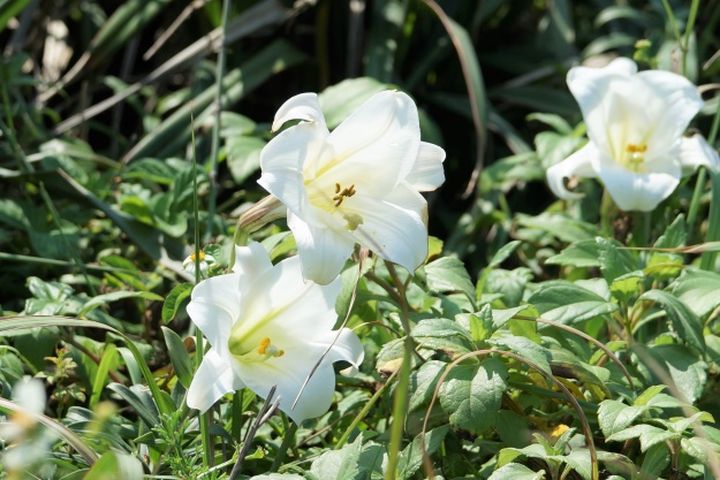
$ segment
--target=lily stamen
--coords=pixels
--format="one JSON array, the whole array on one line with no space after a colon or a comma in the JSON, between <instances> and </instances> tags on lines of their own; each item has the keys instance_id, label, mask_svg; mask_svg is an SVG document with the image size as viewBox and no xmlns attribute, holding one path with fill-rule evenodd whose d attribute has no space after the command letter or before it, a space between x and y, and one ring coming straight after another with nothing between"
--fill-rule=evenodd
<instances>
[{"instance_id":1,"label":"lily stamen","mask_svg":"<svg viewBox=\"0 0 720 480\"><path fill-rule=\"evenodd\" d=\"M345 198L352 197L356 192L354 183L351 185L342 189L339 183L335 183L335 191L336 195L332 198L334 202L334 207L339 207L342 203Z\"/></svg>"},{"instance_id":2,"label":"lily stamen","mask_svg":"<svg viewBox=\"0 0 720 480\"><path fill-rule=\"evenodd\" d=\"M284 355L284 350L279 349L271 344L271 339L268 337L264 337L259 343L257 350L256 350L258 354L268 357L280 357Z\"/></svg>"}]
</instances>

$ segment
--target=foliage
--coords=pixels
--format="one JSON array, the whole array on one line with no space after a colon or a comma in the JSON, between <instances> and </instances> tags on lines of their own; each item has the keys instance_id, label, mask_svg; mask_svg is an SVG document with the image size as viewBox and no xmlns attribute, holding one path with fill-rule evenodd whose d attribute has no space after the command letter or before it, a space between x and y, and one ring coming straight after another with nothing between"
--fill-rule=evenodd
<instances>
[{"instance_id":1,"label":"foliage","mask_svg":"<svg viewBox=\"0 0 720 480\"><path fill-rule=\"evenodd\" d=\"M0 0L0 41L5 48L0 73L0 281L0 408L10 426L21 425L28 464L9 464L12 436L0 429L6 478L227 478L240 462L240 478L282 479L473 478L491 479L716 478L720 475L719 385L720 353L720 276L718 262L720 176L703 170L683 180L674 194L649 213L620 212L597 182L580 183L581 201L556 201L545 184L545 171L583 145L586 126L563 80L570 66L601 63L616 55L632 57L643 67L679 71L708 92L715 92L720 74L719 1L519 1L236 1L224 16L223 1L132 0L128 2ZM337 370L338 387L329 412L296 428L283 413L258 421L265 403L247 388L227 396L203 417L186 406L187 389L200 362L202 342L184 310L194 281L225 272L233 263L233 243L260 240L275 263L297 251L283 218L248 231L238 228L238 218L265 195L257 184L260 152L271 137L272 114L285 99L302 91L317 91L330 129L370 96L389 87L407 92L418 104L423 139L446 149L445 185L429 196L429 260L412 275L358 249L345 269L336 311L362 339L366 357L359 371ZM30 414L13 399L13 388L25 375L43 379L48 399L44 412ZM705 106L692 125L717 146L720 96L706 92ZM201 251L214 260L191 274L183 268L183 259ZM392 426L402 421L401 444L393 451ZM410 368L404 399L402 364ZM397 417L396 395L407 414Z\"/></svg>"}]
</instances>

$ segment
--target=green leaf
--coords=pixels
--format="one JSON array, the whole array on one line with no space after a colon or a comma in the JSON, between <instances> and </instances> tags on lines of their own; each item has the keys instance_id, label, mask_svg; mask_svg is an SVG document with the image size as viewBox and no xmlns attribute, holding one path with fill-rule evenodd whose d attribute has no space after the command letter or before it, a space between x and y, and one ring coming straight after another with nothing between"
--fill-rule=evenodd
<instances>
[{"instance_id":1,"label":"green leaf","mask_svg":"<svg viewBox=\"0 0 720 480\"><path fill-rule=\"evenodd\" d=\"M641 447L641 451L645 452L652 446L666 441L670 439L679 438L679 435L673 432L670 432L654 426L645 424L640 424L628 428L615 433L605 439L608 441L624 441L635 438L639 438Z\"/></svg>"},{"instance_id":2,"label":"green leaf","mask_svg":"<svg viewBox=\"0 0 720 480\"><path fill-rule=\"evenodd\" d=\"M92 388L92 394L89 403L91 409L95 407L100 398L102 392L108 377L109 371L112 368L117 365L118 354L117 347L113 344L107 344L105 348L97 369Z\"/></svg>"},{"instance_id":3,"label":"green leaf","mask_svg":"<svg viewBox=\"0 0 720 480\"><path fill-rule=\"evenodd\" d=\"M428 288L436 292L463 292L473 302L475 298L475 289L462 261L455 257L442 257L424 266L426 275Z\"/></svg>"},{"instance_id":4,"label":"green leaf","mask_svg":"<svg viewBox=\"0 0 720 480\"><path fill-rule=\"evenodd\" d=\"M660 364L672 378L678 388L685 396L688 402L693 403L701 396L707 379L707 365L702 359L698 353L688 348L681 345L661 345L653 347L649 350L656 362ZM647 404L652 405L657 405L656 401L660 396L660 400L664 400L663 394L658 394ZM651 373L654 366L649 366ZM656 383L660 383L659 378Z\"/></svg>"},{"instance_id":5,"label":"green leaf","mask_svg":"<svg viewBox=\"0 0 720 480\"><path fill-rule=\"evenodd\" d=\"M430 360L421 365L418 370L412 372L410 380L410 387L411 395L409 401L408 411L412 411L424 405L428 404L434 392L439 378L447 365L444 361Z\"/></svg>"},{"instance_id":6,"label":"green leaf","mask_svg":"<svg viewBox=\"0 0 720 480\"><path fill-rule=\"evenodd\" d=\"M638 264L636 260L629 251L619 249L619 243L615 241L606 239L601 237L597 237L596 242L598 246L598 252L601 270L604 277L610 285L616 278L634 271L638 270Z\"/></svg>"},{"instance_id":7,"label":"green leaf","mask_svg":"<svg viewBox=\"0 0 720 480\"><path fill-rule=\"evenodd\" d=\"M163 298L155 293L144 291L114 291L94 297L88 301L78 313L78 316L84 316L91 311L103 305L120 300L130 298L140 298L153 301L163 300Z\"/></svg>"},{"instance_id":8,"label":"green leaf","mask_svg":"<svg viewBox=\"0 0 720 480\"><path fill-rule=\"evenodd\" d=\"M558 265L580 267L600 267L599 250L596 240L584 240L573 243L558 254L547 259L545 263L551 265Z\"/></svg>"},{"instance_id":9,"label":"green leaf","mask_svg":"<svg viewBox=\"0 0 720 480\"><path fill-rule=\"evenodd\" d=\"M172 330L164 326L161 327L170 358L172 364L179 381L186 389L189 388L192 378L193 372L191 359L180 336Z\"/></svg>"},{"instance_id":10,"label":"green leaf","mask_svg":"<svg viewBox=\"0 0 720 480\"><path fill-rule=\"evenodd\" d=\"M672 294L659 290L651 290L641 295L640 300L647 300L655 302L661 305L669 318L679 337L703 353L705 350L705 343L703 335L703 326L700 320L688 306Z\"/></svg>"},{"instance_id":11,"label":"green leaf","mask_svg":"<svg viewBox=\"0 0 720 480\"><path fill-rule=\"evenodd\" d=\"M483 288L485 292L498 293L502 294L503 303L508 307L515 307L521 302L526 287L528 283L532 278L532 273L528 268L521 267L513 270L497 269L490 270L488 274Z\"/></svg>"},{"instance_id":12,"label":"green leaf","mask_svg":"<svg viewBox=\"0 0 720 480\"><path fill-rule=\"evenodd\" d=\"M142 464L138 459L127 454L115 451L108 451L100 457L100 458L84 476L82 480L114 480L118 479L129 480L143 480L144 474Z\"/></svg>"},{"instance_id":13,"label":"green leaf","mask_svg":"<svg viewBox=\"0 0 720 480\"><path fill-rule=\"evenodd\" d=\"M493 256L488 265L488 268L494 268L500 265L504 261L519 247L522 242L518 240L516 240L508 243L500 248Z\"/></svg>"},{"instance_id":14,"label":"green leaf","mask_svg":"<svg viewBox=\"0 0 720 480\"><path fill-rule=\"evenodd\" d=\"M170 292L163 303L161 316L163 324L166 324L173 320L184 301L186 299L190 296L193 288L193 284L187 282L176 285Z\"/></svg>"},{"instance_id":15,"label":"green leaf","mask_svg":"<svg viewBox=\"0 0 720 480\"><path fill-rule=\"evenodd\" d=\"M503 332L503 334L492 338L490 343L495 345L504 347L517 354L523 358L533 363L546 373L552 375L550 364L550 355L548 350L541 345L523 336L511 335Z\"/></svg>"},{"instance_id":16,"label":"green leaf","mask_svg":"<svg viewBox=\"0 0 720 480\"><path fill-rule=\"evenodd\" d=\"M655 478L661 475L669 463L670 459L668 448L665 443L658 443L647 449L641 465L641 471L650 478Z\"/></svg>"},{"instance_id":17,"label":"green leaf","mask_svg":"<svg viewBox=\"0 0 720 480\"><path fill-rule=\"evenodd\" d=\"M349 444L338 450L330 450L325 452L311 464L310 472L319 479L354 480L359 471L358 465L362 449L362 435L359 435L353 443Z\"/></svg>"},{"instance_id":18,"label":"green leaf","mask_svg":"<svg viewBox=\"0 0 720 480\"><path fill-rule=\"evenodd\" d=\"M629 406L619 401L613 400L606 400L601 402L598 408L598 422L605 437L608 437L626 428L633 423L633 421L645 411L648 407L640 406Z\"/></svg>"},{"instance_id":19,"label":"green leaf","mask_svg":"<svg viewBox=\"0 0 720 480\"><path fill-rule=\"evenodd\" d=\"M655 397L667 388L665 385L654 385L649 387L638 396L633 403L633 405L638 406L642 406L646 405Z\"/></svg>"},{"instance_id":20,"label":"green leaf","mask_svg":"<svg viewBox=\"0 0 720 480\"><path fill-rule=\"evenodd\" d=\"M545 478L545 471L534 472L527 467L521 464L509 463L498 469L492 473L488 480L541 480Z\"/></svg>"},{"instance_id":21,"label":"green leaf","mask_svg":"<svg viewBox=\"0 0 720 480\"><path fill-rule=\"evenodd\" d=\"M483 432L494 424L496 418L495 413L499 410L502 396L506 388L507 369L501 360L493 358L482 361L479 365L459 365L452 369L441 387L439 397L443 410L449 414L450 424L456 427L478 434Z\"/></svg>"},{"instance_id":22,"label":"green leaf","mask_svg":"<svg viewBox=\"0 0 720 480\"><path fill-rule=\"evenodd\" d=\"M404 449L400 453L398 457L397 472L397 478L405 480L413 477L414 473L419 469L422 463L422 458L423 452L421 442L425 441L425 448L428 455L435 453L440 446L450 427L445 425L434 429L424 434L417 435L411 443Z\"/></svg>"},{"instance_id":23,"label":"green leaf","mask_svg":"<svg viewBox=\"0 0 720 480\"><path fill-rule=\"evenodd\" d=\"M248 136L234 136L226 139L226 162L233 178L236 184L242 184L246 180L260 168L260 153L266 142L260 138Z\"/></svg>"},{"instance_id":24,"label":"green leaf","mask_svg":"<svg viewBox=\"0 0 720 480\"><path fill-rule=\"evenodd\" d=\"M528 302L536 307L543 318L562 323L575 323L585 321L602 315L606 315L617 310L617 306L591 291L577 285L567 282L549 282L545 284L529 298Z\"/></svg>"},{"instance_id":25,"label":"green leaf","mask_svg":"<svg viewBox=\"0 0 720 480\"><path fill-rule=\"evenodd\" d=\"M472 345L470 341L469 334L460 324L454 321L447 319L438 318L421 320L412 330L412 336L418 344L424 347L433 349L464 353L472 350Z\"/></svg>"},{"instance_id":26,"label":"green leaf","mask_svg":"<svg viewBox=\"0 0 720 480\"><path fill-rule=\"evenodd\" d=\"M720 275L716 272L692 269L687 269L683 275L674 282L673 287L673 294L693 311L698 317L705 317L716 308L720 305Z\"/></svg>"},{"instance_id":27,"label":"green leaf","mask_svg":"<svg viewBox=\"0 0 720 480\"><path fill-rule=\"evenodd\" d=\"M148 428L152 428L160 423L160 419L155 405L147 389L140 385L134 385L130 387L117 383L110 383L107 388L117 394L131 406L134 412L138 414Z\"/></svg>"}]
</instances>

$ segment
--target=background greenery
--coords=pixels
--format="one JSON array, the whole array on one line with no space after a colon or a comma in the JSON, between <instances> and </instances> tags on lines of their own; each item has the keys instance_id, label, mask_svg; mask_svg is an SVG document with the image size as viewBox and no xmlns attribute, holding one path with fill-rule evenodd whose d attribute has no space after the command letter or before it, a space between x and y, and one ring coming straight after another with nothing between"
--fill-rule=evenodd
<instances>
[{"instance_id":1,"label":"background greenery","mask_svg":"<svg viewBox=\"0 0 720 480\"><path fill-rule=\"evenodd\" d=\"M633 57L644 67L682 72L703 89L706 105L692 125L714 142L717 133L720 71L720 2L513 0L423 2L418 0L233 1L224 13L222 1L136 0L0 0L0 105L0 312L0 385L4 399L24 374L44 379L49 398L44 427L30 428L26 441L43 449L42 430L52 428L51 455L21 472L4 472L12 478L134 478L140 465L148 478L226 478L237 461L237 449L262 404L249 391L238 393L211 413L207 432L183 402L196 362L194 335L183 306L194 280L180 265L196 244L218 259L210 274L224 270L239 214L265 194L257 185L259 151L270 137L272 114L287 97L305 91L321 92L321 104L331 129L368 96L387 87L410 93L420 108L423 138L446 148L445 185L430 195L430 262L411 279L374 261L346 270L338 311L364 340L367 358L360 372L340 377L336 402L329 413L295 431L281 414L262 424L241 466L247 476L272 472L318 479L413 478L434 478L551 479L628 478L719 478L718 384L720 279L715 254L720 236L720 203L720 179L705 173L690 177L651 214L634 216L615 209L597 182L582 182L583 200L569 204L553 198L544 181L544 170L582 145L584 132L579 110L563 81L568 68L579 63L600 65L616 55ZM402 306L409 306L414 350L402 444L388 445L403 342ZM255 233L276 260L293 252L294 244L282 220ZM431 459L423 465L423 443Z\"/></svg>"}]
</instances>

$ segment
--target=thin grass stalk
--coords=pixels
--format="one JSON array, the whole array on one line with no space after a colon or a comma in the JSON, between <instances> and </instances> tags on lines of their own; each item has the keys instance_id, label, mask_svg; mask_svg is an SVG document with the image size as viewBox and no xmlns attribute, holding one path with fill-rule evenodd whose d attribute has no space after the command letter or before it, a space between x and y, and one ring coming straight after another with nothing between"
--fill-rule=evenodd
<instances>
[{"instance_id":1,"label":"thin grass stalk","mask_svg":"<svg viewBox=\"0 0 720 480\"><path fill-rule=\"evenodd\" d=\"M208 222L206 234L206 239L212 238L214 231L214 220L216 208L217 194L217 186L216 182L217 168L217 159L219 147L219 138L221 123L222 102L223 84L222 80L226 69L226 44L227 24L230 0L223 0L221 31L221 38L216 71L215 121L213 125L211 144L210 164L208 168L209 184L208 213Z\"/></svg>"},{"instance_id":2,"label":"thin grass stalk","mask_svg":"<svg viewBox=\"0 0 720 480\"><path fill-rule=\"evenodd\" d=\"M361 410L354 418L350 425L346 429L337 442L335 446L336 450L343 447L356 427L367 415L381 397L387 388L395 378L399 372L399 370L395 370L387 379L385 383L376 391Z\"/></svg>"},{"instance_id":3,"label":"thin grass stalk","mask_svg":"<svg viewBox=\"0 0 720 480\"><path fill-rule=\"evenodd\" d=\"M688 17L684 33L680 46L682 53L682 74L687 75L686 67L687 61L687 56L689 49L689 43L690 37L693 31L699 7L699 0L692 0L692 1Z\"/></svg>"},{"instance_id":4,"label":"thin grass stalk","mask_svg":"<svg viewBox=\"0 0 720 480\"><path fill-rule=\"evenodd\" d=\"M194 133L194 119L191 114L192 161L193 175L193 206L194 228L194 252L195 280L196 286L200 281L200 236L199 205L197 179L198 172L197 165L195 136ZM210 435L210 425L208 412L199 414L199 421L203 452L203 462L205 467L211 467L213 458L212 451L212 445ZM195 366L199 368L203 358L204 352L204 341L201 330L196 328L195 336L196 343Z\"/></svg>"},{"instance_id":5,"label":"thin grass stalk","mask_svg":"<svg viewBox=\"0 0 720 480\"><path fill-rule=\"evenodd\" d=\"M705 186L707 173L705 167L700 167L688 213L688 218L687 222L688 228L691 233L695 231L694 226L696 222L702 196ZM720 125L720 94L716 97L718 103L711 127L708 137L708 143L713 147L717 136Z\"/></svg>"}]
</instances>

